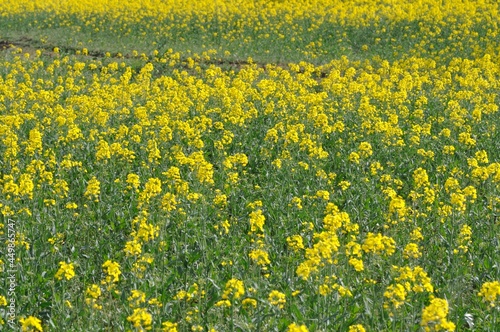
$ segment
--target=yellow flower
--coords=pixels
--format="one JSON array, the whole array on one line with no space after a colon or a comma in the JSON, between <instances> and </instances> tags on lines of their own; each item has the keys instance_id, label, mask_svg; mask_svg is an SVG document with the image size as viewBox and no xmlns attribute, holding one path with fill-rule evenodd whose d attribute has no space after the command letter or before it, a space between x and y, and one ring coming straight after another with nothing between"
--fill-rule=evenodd
<instances>
[{"instance_id":1,"label":"yellow flower","mask_svg":"<svg viewBox=\"0 0 500 332\"><path fill-rule=\"evenodd\" d=\"M288 245L292 250L296 252L302 249L304 249L303 239L301 235L295 235L286 238L288 239L286 239Z\"/></svg>"},{"instance_id":2,"label":"yellow flower","mask_svg":"<svg viewBox=\"0 0 500 332\"><path fill-rule=\"evenodd\" d=\"M401 197L397 195L396 195L391 198L391 200L389 204L389 214L393 215L398 219L396 220L404 221L408 212L408 208L407 208L405 200Z\"/></svg>"},{"instance_id":3,"label":"yellow flower","mask_svg":"<svg viewBox=\"0 0 500 332\"><path fill-rule=\"evenodd\" d=\"M21 327L22 331L43 331L43 329L41 325L41 320L35 317L31 316L28 316L30 317L20 319Z\"/></svg>"},{"instance_id":4,"label":"yellow flower","mask_svg":"<svg viewBox=\"0 0 500 332\"><path fill-rule=\"evenodd\" d=\"M426 332L429 331L438 331L442 330L447 331L455 331L455 323L449 322L446 318L448 314L448 302L443 299L435 298L431 300L430 305L424 308L422 312L422 317L421 326L423 326Z\"/></svg>"},{"instance_id":5,"label":"yellow flower","mask_svg":"<svg viewBox=\"0 0 500 332\"><path fill-rule=\"evenodd\" d=\"M360 152L361 157L365 157L364 158L371 156L373 152L372 151L372 147L370 143L368 142L361 142L358 148L358 149Z\"/></svg>"},{"instance_id":6,"label":"yellow flower","mask_svg":"<svg viewBox=\"0 0 500 332\"><path fill-rule=\"evenodd\" d=\"M72 202L68 203L65 206L66 208L71 210L72 209L77 209L78 207L78 205L76 203Z\"/></svg>"},{"instance_id":7,"label":"yellow flower","mask_svg":"<svg viewBox=\"0 0 500 332\"><path fill-rule=\"evenodd\" d=\"M380 254L385 251L386 254L390 256L395 252L395 241L390 237L384 236L380 234L374 234L369 232L361 248L367 253L372 252L376 254Z\"/></svg>"},{"instance_id":8,"label":"yellow flower","mask_svg":"<svg viewBox=\"0 0 500 332\"><path fill-rule=\"evenodd\" d=\"M94 177L88 182L87 187L84 196L89 199L93 199L98 202L98 197L100 193L100 182L95 178L97 177Z\"/></svg>"},{"instance_id":9,"label":"yellow flower","mask_svg":"<svg viewBox=\"0 0 500 332\"><path fill-rule=\"evenodd\" d=\"M261 209L256 210L250 213L250 220L249 220L251 228L251 232L255 232L259 231L262 232L264 231L263 227L265 222L265 217L263 214Z\"/></svg>"},{"instance_id":10,"label":"yellow flower","mask_svg":"<svg viewBox=\"0 0 500 332\"><path fill-rule=\"evenodd\" d=\"M483 164L487 164L489 161L487 152L484 150L480 150L475 153L475 160L476 158L478 162Z\"/></svg>"},{"instance_id":11,"label":"yellow flower","mask_svg":"<svg viewBox=\"0 0 500 332\"><path fill-rule=\"evenodd\" d=\"M348 332L366 332L365 328L360 324L355 324L357 325L353 325L349 326L349 328Z\"/></svg>"},{"instance_id":12,"label":"yellow flower","mask_svg":"<svg viewBox=\"0 0 500 332\"><path fill-rule=\"evenodd\" d=\"M216 190L216 194L213 200L213 202L215 205L220 207L223 208L227 206L227 196L224 194L218 189Z\"/></svg>"},{"instance_id":13,"label":"yellow flower","mask_svg":"<svg viewBox=\"0 0 500 332\"><path fill-rule=\"evenodd\" d=\"M142 247L140 242L136 239L132 239L134 240L129 241L125 244L125 248L123 250L127 256L140 255L142 251Z\"/></svg>"},{"instance_id":14,"label":"yellow flower","mask_svg":"<svg viewBox=\"0 0 500 332\"><path fill-rule=\"evenodd\" d=\"M75 275L73 262L68 264L66 262L62 261L60 262L59 263L60 267L58 271L56 272L55 277L56 279L60 280L64 277L68 280L72 279Z\"/></svg>"},{"instance_id":15,"label":"yellow flower","mask_svg":"<svg viewBox=\"0 0 500 332\"><path fill-rule=\"evenodd\" d=\"M117 282L119 281L119 277L121 273L120 269L120 265L116 262L113 262L109 260L107 260L102 266L106 275L105 281L102 281L108 283Z\"/></svg>"},{"instance_id":16,"label":"yellow flower","mask_svg":"<svg viewBox=\"0 0 500 332\"><path fill-rule=\"evenodd\" d=\"M499 298L500 300L500 282L498 281L494 281L492 282L487 282L482 285L481 290L478 294L479 296L483 297L485 301L489 302L490 306L493 307L496 305L497 298Z\"/></svg>"},{"instance_id":17,"label":"yellow flower","mask_svg":"<svg viewBox=\"0 0 500 332\"><path fill-rule=\"evenodd\" d=\"M454 146L450 145L445 145L442 150L443 154L453 155L455 154L455 150L456 150Z\"/></svg>"},{"instance_id":18,"label":"yellow flower","mask_svg":"<svg viewBox=\"0 0 500 332\"><path fill-rule=\"evenodd\" d=\"M464 253L468 252L468 246L470 245L471 241L472 231L471 227L465 224L461 227L460 234L459 232L457 243L458 241L458 249L457 249L453 252L456 253L460 252Z\"/></svg>"},{"instance_id":19,"label":"yellow flower","mask_svg":"<svg viewBox=\"0 0 500 332\"><path fill-rule=\"evenodd\" d=\"M162 323L162 332L177 332L177 323L173 323L168 321Z\"/></svg>"},{"instance_id":20,"label":"yellow flower","mask_svg":"<svg viewBox=\"0 0 500 332\"><path fill-rule=\"evenodd\" d=\"M193 283L189 288L187 291L183 290L179 291L174 297L174 299L179 300L191 300L195 299L198 295L202 295L202 297L204 293L202 290L200 294L199 287L197 283Z\"/></svg>"},{"instance_id":21,"label":"yellow flower","mask_svg":"<svg viewBox=\"0 0 500 332\"><path fill-rule=\"evenodd\" d=\"M245 298L242 302L242 306L246 309L255 308L257 307L257 300L250 298Z\"/></svg>"},{"instance_id":22,"label":"yellow flower","mask_svg":"<svg viewBox=\"0 0 500 332\"><path fill-rule=\"evenodd\" d=\"M348 160L356 164L359 164L360 158L359 154L356 152L351 152L348 158Z\"/></svg>"},{"instance_id":23,"label":"yellow flower","mask_svg":"<svg viewBox=\"0 0 500 332\"><path fill-rule=\"evenodd\" d=\"M346 246L346 254L350 256L355 256L359 258L362 257L362 249L360 244L355 241L355 237L353 235L353 240L347 243Z\"/></svg>"},{"instance_id":24,"label":"yellow flower","mask_svg":"<svg viewBox=\"0 0 500 332\"><path fill-rule=\"evenodd\" d=\"M300 325L300 326L294 323L293 323L289 325L287 329L287 332L307 332L309 331L305 325Z\"/></svg>"},{"instance_id":25,"label":"yellow flower","mask_svg":"<svg viewBox=\"0 0 500 332\"><path fill-rule=\"evenodd\" d=\"M302 203L302 202L301 198L297 197L293 197L291 201L291 204L294 204L297 208L297 209L301 210L303 208ZM291 206L290 204L289 206Z\"/></svg>"},{"instance_id":26,"label":"yellow flower","mask_svg":"<svg viewBox=\"0 0 500 332\"><path fill-rule=\"evenodd\" d=\"M455 192L450 195L450 201L453 207L459 212L465 212L466 206L466 196L460 191L456 192Z\"/></svg>"},{"instance_id":27,"label":"yellow flower","mask_svg":"<svg viewBox=\"0 0 500 332\"><path fill-rule=\"evenodd\" d=\"M279 307L277 308L283 309L284 306L286 302L286 295L276 290L274 290L270 292L268 299L269 303L273 305Z\"/></svg>"},{"instance_id":28,"label":"yellow flower","mask_svg":"<svg viewBox=\"0 0 500 332\"><path fill-rule=\"evenodd\" d=\"M408 244L407 244L403 251L403 256L405 259L412 258L417 258L421 257L422 254L421 253L419 250L418 244L414 243L410 243Z\"/></svg>"},{"instance_id":29,"label":"yellow flower","mask_svg":"<svg viewBox=\"0 0 500 332\"><path fill-rule=\"evenodd\" d=\"M350 187L351 183L348 181L342 181L338 183L340 184L339 185L341 189L345 191L346 190Z\"/></svg>"},{"instance_id":30,"label":"yellow flower","mask_svg":"<svg viewBox=\"0 0 500 332\"><path fill-rule=\"evenodd\" d=\"M419 168L413 172L413 179L415 183L416 188L419 188L429 186L429 182L428 175L425 169Z\"/></svg>"},{"instance_id":31,"label":"yellow flower","mask_svg":"<svg viewBox=\"0 0 500 332\"><path fill-rule=\"evenodd\" d=\"M157 178L151 178L146 182L145 187L141 193L139 195L139 199L138 197L139 203L139 207L143 206L144 204L148 204L152 198L160 194L162 190L161 185L161 180Z\"/></svg>"},{"instance_id":32,"label":"yellow flower","mask_svg":"<svg viewBox=\"0 0 500 332\"><path fill-rule=\"evenodd\" d=\"M413 241L419 241L424 239L424 238L421 232L421 228L419 227L418 227L412 231L410 235L410 239Z\"/></svg>"},{"instance_id":33,"label":"yellow flower","mask_svg":"<svg viewBox=\"0 0 500 332\"><path fill-rule=\"evenodd\" d=\"M389 285L384 293L384 298L388 299L384 302L384 308L389 309L390 309L391 306L397 309L398 308L405 303L406 295L407 297L407 292L404 286L398 283L398 284L393 285Z\"/></svg>"},{"instance_id":34,"label":"yellow flower","mask_svg":"<svg viewBox=\"0 0 500 332\"><path fill-rule=\"evenodd\" d=\"M364 269L363 261L360 259L354 258L350 258L348 263L352 266L353 266L356 271L359 272L363 271Z\"/></svg>"},{"instance_id":35,"label":"yellow flower","mask_svg":"<svg viewBox=\"0 0 500 332\"><path fill-rule=\"evenodd\" d=\"M151 305L157 306L159 308L163 307L163 303L161 303L158 299L154 297L155 298L153 298L147 302Z\"/></svg>"},{"instance_id":36,"label":"yellow flower","mask_svg":"<svg viewBox=\"0 0 500 332\"><path fill-rule=\"evenodd\" d=\"M171 193L166 193L162 198L161 206L163 210L167 211L168 212L175 210L176 210L178 202L177 202L175 194Z\"/></svg>"},{"instance_id":37,"label":"yellow flower","mask_svg":"<svg viewBox=\"0 0 500 332\"><path fill-rule=\"evenodd\" d=\"M101 290L99 286L95 284L89 286L86 291L86 295L88 295L93 298L96 299L100 297L101 295Z\"/></svg>"},{"instance_id":38,"label":"yellow flower","mask_svg":"<svg viewBox=\"0 0 500 332\"><path fill-rule=\"evenodd\" d=\"M132 173L127 175L126 183L128 184L127 189L132 189L137 190L140 184L140 179L138 175Z\"/></svg>"},{"instance_id":39,"label":"yellow flower","mask_svg":"<svg viewBox=\"0 0 500 332\"><path fill-rule=\"evenodd\" d=\"M129 316L127 317L127 321L131 322L135 328L149 330L151 329L152 319L152 315L142 308L136 308L133 313Z\"/></svg>"},{"instance_id":40,"label":"yellow flower","mask_svg":"<svg viewBox=\"0 0 500 332\"><path fill-rule=\"evenodd\" d=\"M139 256L141 257L133 264L132 269L131 271L135 273L139 278L142 278L142 276L148 265L152 264L154 260L155 259L148 254L144 254L143 256Z\"/></svg>"},{"instance_id":41,"label":"yellow flower","mask_svg":"<svg viewBox=\"0 0 500 332\"><path fill-rule=\"evenodd\" d=\"M101 139L98 143L96 150L96 158L98 161L103 160L105 160L111 158L111 151L109 145L106 141L102 140Z\"/></svg>"},{"instance_id":42,"label":"yellow flower","mask_svg":"<svg viewBox=\"0 0 500 332\"><path fill-rule=\"evenodd\" d=\"M351 297L353 296L351 291L347 287L340 285L336 283L332 286L332 289L337 290L338 294L342 297Z\"/></svg>"},{"instance_id":43,"label":"yellow flower","mask_svg":"<svg viewBox=\"0 0 500 332\"><path fill-rule=\"evenodd\" d=\"M231 302L228 300L221 300L217 302L214 305L217 307L231 307Z\"/></svg>"},{"instance_id":44,"label":"yellow flower","mask_svg":"<svg viewBox=\"0 0 500 332\"><path fill-rule=\"evenodd\" d=\"M151 163L158 163L161 158L161 152L158 148L158 146L156 140L148 140L147 145L148 157L148 161Z\"/></svg>"},{"instance_id":45,"label":"yellow flower","mask_svg":"<svg viewBox=\"0 0 500 332\"><path fill-rule=\"evenodd\" d=\"M63 198L67 197L67 196L69 189L68 183L66 181L62 179L57 179L54 185L54 189L57 195L61 198Z\"/></svg>"},{"instance_id":46,"label":"yellow flower","mask_svg":"<svg viewBox=\"0 0 500 332\"><path fill-rule=\"evenodd\" d=\"M328 191L324 190L320 190L316 192L316 197L320 198L326 201L328 201L330 199L330 195Z\"/></svg>"},{"instance_id":47,"label":"yellow flower","mask_svg":"<svg viewBox=\"0 0 500 332\"><path fill-rule=\"evenodd\" d=\"M467 147L471 148L475 146L476 144L476 140L473 138L472 137L470 133L466 132L461 132L458 137L458 141L463 144Z\"/></svg>"},{"instance_id":48,"label":"yellow flower","mask_svg":"<svg viewBox=\"0 0 500 332\"><path fill-rule=\"evenodd\" d=\"M298 161L298 165L302 167L304 170L308 170L309 168L309 164L308 164L304 162L300 161L299 163Z\"/></svg>"},{"instance_id":49,"label":"yellow flower","mask_svg":"<svg viewBox=\"0 0 500 332\"><path fill-rule=\"evenodd\" d=\"M370 166L370 174L373 176L377 174L379 170L383 170L383 168L380 162L373 162Z\"/></svg>"},{"instance_id":50,"label":"yellow flower","mask_svg":"<svg viewBox=\"0 0 500 332\"><path fill-rule=\"evenodd\" d=\"M242 281L234 278L226 282L225 289L222 296L222 299L233 299L233 300L241 298L241 297L245 292L244 285Z\"/></svg>"},{"instance_id":51,"label":"yellow flower","mask_svg":"<svg viewBox=\"0 0 500 332\"><path fill-rule=\"evenodd\" d=\"M404 284L407 290L409 291L411 290L415 292L420 293L425 291L430 293L434 290L430 279L425 271L419 266L412 268L407 266L401 267L393 266L393 269L398 272L399 272L399 276L395 278L395 281Z\"/></svg>"},{"instance_id":52,"label":"yellow flower","mask_svg":"<svg viewBox=\"0 0 500 332\"><path fill-rule=\"evenodd\" d=\"M249 254L249 257L258 265L262 266L269 265L270 263L270 261L269 256L267 252L261 249L254 249L256 250L252 250Z\"/></svg>"},{"instance_id":53,"label":"yellow flower","mask_svg":"<svg viewBox=\"0 0 500 332\"><path fill-rule=\"evenodd\" d=\"M256 200L258 201L254 201L247 204L247 208L248 207L251 209L255 209L257 207L262 207L263 204L261 200Z\"/></svg>"},{"instance_id":54,"label":"yellow flower","mask_svg":"<svg viewBox=\"0 0 500 332\"><path fill-rule=\"evenodd\" d=\"M23 195L28 197L29 199L33 199L33 195L34 185L31 176L28 174L23 174L20 176L19 183L19 195L23 196Z\"/></svg>"},{"instance_id":55,"label":"yellow flower","mask_svg":"<svg viewBox=\"0 0 500 332\"><path fill-rule=\"evenodd\" d=\"M129 305L132 308L137 307L141 306L139 305L146 302L146 295L144 292L137 290L132 290L131 292L131 296L130 296L126 299L130 302Z\"/></svg>"},{"instance_id":56,"label":"yellow flower","mask_svg":"<svg viewBox=\"0 0 500 332\"><path fill-rule=\"evenodd\" d=\"M320 295L325 296L326 296L331 293L332 290L331 290L329 285L327 284L323 284L319 286L318 291Z\"/></svg>"},{"instance_id":57,"label":"yellow flower","mask_svg":"<svg viewBox=\"0 0 500 332\"><path fill-rule=\"evenodd\" d=\"M19 187L14 181L14 179L12 175L4 175L3 178L3 186L2 190L4 194L6 194L8 200L12 196L9 194L16 196L19 194Z\"/></svg>"},{"instance_id":58,"label":"yellow flower","mask_svg":"<svg viewBox=\"0 0 500 332\"><path fill-rule=\"evenodd\" d=\"M279 169L283 168L282 167L282 159L278 158L276 159L272 162L272 165Z\"/></svg>"}]
</instances>

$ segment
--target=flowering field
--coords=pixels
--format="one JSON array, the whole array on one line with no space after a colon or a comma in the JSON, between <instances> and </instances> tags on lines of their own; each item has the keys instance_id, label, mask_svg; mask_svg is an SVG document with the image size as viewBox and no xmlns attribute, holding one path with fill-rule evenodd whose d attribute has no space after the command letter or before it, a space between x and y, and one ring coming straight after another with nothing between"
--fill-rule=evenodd
<instances>
[{"instance_id":1,"label":"flowering field","mask_svg":"<svg viewBox=\"0 0 500 332\"><path fill-rule=\"evenodd\" d=\"M34 331L500 331L500 7L494 0L386 0L234 1L0 0L0 329Z\"/></svg>"}]
</instances>

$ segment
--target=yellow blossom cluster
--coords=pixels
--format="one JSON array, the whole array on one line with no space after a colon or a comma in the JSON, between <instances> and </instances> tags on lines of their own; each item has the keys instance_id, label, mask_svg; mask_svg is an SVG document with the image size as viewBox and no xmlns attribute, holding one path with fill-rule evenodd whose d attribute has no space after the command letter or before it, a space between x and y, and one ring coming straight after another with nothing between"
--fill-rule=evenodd
<instances>
[{"instance_id":1,"label":"yellow blossom cluster","mask_svg":"<svg viewBox=\"0 0 500 332\"><path fill-rule=\"evenodd\" d=\"M478 294L479 296L483 297L486 302L489 302L490 306L493 307L497 305L497 298L500 298L500 282L498 281L495 281L491 282L487 282L482 285L481 290Z\"/></svg>"},{"instance_id":2,"label":"yellow blossom cluster","mask_svg":"<svg viewBox=\"0 0 500 332\"><path fill-rule=\"evenodd\" d=\"M413 268L407 266L401 267L394 266L392 269L400 275L394 279L395 283L388 286L384 294L385 301L383 307L389 310L397 309L405 303L407 298L410 294L410 292L419 293L426 292L432 294L434 288L431 283L431 280L426 273L421 267L417 266Z\"/></svg>"},{"instance_id":3,"label":"yellow blossom cluster","mask_svg":"<svg viewBox=\"0 0 500 332\"><path fill-rule=\"evenodd\" d=\"M423 326L425 331L454 331L456 327L455 324L447 320L449 308L448 302L445 299L435 298L431 300L429 305L423 309L422 314L422 320L421 325Z\"/></svg>"}]
</instances>

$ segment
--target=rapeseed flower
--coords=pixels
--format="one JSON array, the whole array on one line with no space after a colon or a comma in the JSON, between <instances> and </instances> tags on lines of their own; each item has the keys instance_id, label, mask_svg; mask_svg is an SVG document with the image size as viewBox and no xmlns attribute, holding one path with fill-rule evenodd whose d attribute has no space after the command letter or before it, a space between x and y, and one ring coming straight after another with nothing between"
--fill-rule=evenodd
<instances>
[{"instance_id":1,"label":"rapeseed flower","mask_svg":"<svg viewBox=\"0 0 500 332\"><path fill-rule=\"evenodd\" d=\"M132 190L138 191L138 189L140 185L140 179L139 175L132 173L131 173L127 175L126 183L128 184L127 189L129 190L134 189Z\"/></svg>"},{"instance_id":2,"label":"rapeseed flower","mask_svg":"<svg viewBox=\"0 0 500 332\"><path fill-rule=\"evenodd\" d=\"M460 252L465 253L469 252L468 251L468 247L471 243L472 230L471 227L465 224L466 225L462 225L457 241L458 245L458 249L455 249L454 252L456 254Z\"/></svg>"},{"instance_id":3,"label":"rapeseed flower","mask_svg":"<svg viewBox=\"0 0 500 332\"><path fill-rule=\"evenodd\" d=\"M360 272L364 270L364 265L362 260L357 258L350 258L348 262L357 272Z\"/></svg>"},{"instance_id":4,"label":"rapeseed flower","mask_svg":"<svg viewBox=\"0 0 500 332\"><path fill-rule=\"evenodd\" d=\"M244 295L245 291L243 282L241 280L235 279L234 278L227 281L222 297L225 300L230 299L235 300L239 299Z\"/></svg>"},{"instance_id":5,"label":"rapeseed flower","mask_svg":"<svg viewBox=\"0 0 500 332\"><path fill-rule=\"evenodd\" d=\"M103 283L115 283L119 281L119 276L121 275L120 266L117 262L114 262L110 260L107 260L102 266L106 275L105 280L104 278Z\"/></svg>"},{"instance_id":6,"label":"rapeseed flower","mask_svg":"<svg viewBox=\"0 0 500 332\"><path fill-rule=\"evenodd\" d=\"M369 142L361 142L358 147L359 153L360 156L364 158L370 157L373 153L372 146Z\"/></svg>"},{"instance_id":7,"label":"rapeseed flower","mask_svg":"<svg viewBox=\"0 0 500 332\"><path fill-rule=\"evenodd\" d=\"M257 306L257 300L252 298L246 298L242 300L242 304L243 308L247 309L255 309Z\"/></svg>"},{"instance_id":8,"label":"rapeseed flower","mask_svg":"<svg viewBox=\"0 0 500 332\"><path fill-rule=\"evenodd\" d=\"M369 253L381 254L384 252L389 256L395 252L395 241L390 237L384 236L381 234L374 234L369 232L366 237L364 242L362 248L364 252Z\"/></svg>"},{"instance_id":9,"label":"rapeseed flower","mask_svg":"<svg viewBox=\"0 0 500 332\"><path fill-rule=\"evenodd\" d=\"M303 239L301 235L294 235L290 237L287 237L287 243L290 248L294 251L296 252L302 249L304 249Z\"/></svg>"},{"instance_id":10,"label":"rapeseed flower","mask_svg":"<svg viewBox=\"0 0 500 332\"><path fill-rule=\"evenodd\" d=\"M420 252L418 244L414 243L408 243L405 247L403 251L403 257L407 259L412 258L416 259L422 256L422 253Z\"/></svg>"},{"instance_id":11,"label":"rapeseed flower","mask_svg":"<svg viewBox=\"0 0 500 332\"><path fill-rule=\"evenodd\" d=\"M32 316L28 316L27 318L22 318L18 321L21 323L21 329L23 332L26 331L37 331L42 332L43 330L41 323L42 323L40 319L37 318Z\"/></svg>"},{"instance_id":12,"label":"rapeseed flower","mask_svg":"<svg viewBox=\"0 0 500 332\"><path fill-rule=\"evenodd\" d=\"M260 231L260 232L264 232L263 226L264 226L265 221L265 217L261 209L258 209L250 213L250 221L249 219L250 225L250 231L254 233Z\"/></svg>"},{"instance_id":13,"label":"rapeseed flower","mask_svg":"<svg viewBox=\"0 0 500 332\"><path fill-rule=\"evenodd\" d=\"M248 256L258 265L263 267L264 269L268 267L265 267L271 263L271 262L269 258L269 255L267 251L260 249L253 249L255 250L251 250Z\"/></svg>"},{"instance_id":14,"label":"rapeseed flower","mask_svg":"<svg viewBox=\"0 0 500 332\"><path fill-rule=\"evenodd\" d=\"M167 321L162 323L162 332L177 332L178 330L177 328L178 324Z\"/></svg>"},{"instance_id":15,"label":"rapeseed flower","mask_svg":"<svg viewBox=\"0 0 500 332\"><path fill-rule=\"evenodd\" d=\"M95 175L93 178L89 180L84 196L89 199L91 199L97 202L99 201L100 189L100 181L96 179Z\"/></svg>"},{"instance_id":16,"label":"rapeseed flower","mask_svg":"<svg viewBox=\"0 0 500 332\"><path fill-rule=\"evenodd\" d=\"M151 329L152 319L152 314L148 313L146 309L142 308L136 308L133 313L129 316L127 317L127 321L131 322L133 326L137 329L145 330L149 330Z\"/></svg>"},{"instance_id":17,"label":"rapeseed flower","mask_svg":"<svg viewBox=\"0 0 500 332\"><path fill-rule=\"evenodd\" d=\"M103 283L118 287L121 271L136 286L164 274L177 287L176 270L184 270L188 287L175 297L187 301L168 308L180 324L164 323L164 330L201 330L205 317L219 328L220 310L199 313L202 293L192 274L212 263L221 270L206 279L217 288L235 271L243 273L242 285L257 276L246 273L248 260L273 274L263 282L266 290L275 289L278 278L284 278L303 291L289 309L307 311L312 299L306 290L311 286L323 294L375 291L375 301L385 302L392 311L401 302L422 307L428 294L434 290L430 278L417 262L430 266L437 261L436 250L423 250L430 242L439 247L446 241L435 234L456 234L451 247L458 253L468 253L467 260L457 259L457 267L474 276L479 271L474 248L489 249L493 235L483 231L497 225L500 168L493 150L498 107L497 4L492 1L400 1L397 10L388 10L386 2L353 0L353 7L337 2L308 1L268 2L201 1L184 6L162 1L65 1L63 7L56 1L0 0L0 14L9 24L29 18L33 29L40 28L40 43L52 43L43 33L47 26L93 37L81 39L86 47L74 52L59 45L57 53L38 50L31 54L18 48L5 49L0 86L1 212L5 220L22 220L24 226L46 218L60 220L47 235L49 254L62 251L63 246L89 248L87 238L75 236L72 227L90 232L104 257L124 256L125 262L104 264ZM250 326L255 316L239 314L240 306L251 308L267 297L244 288L238 299L234 288L220 303L234 311L235 322ZM279 44L285 65L263 64L273 53L240 63L254 41ZM101 36L110 34L133 37L142 49L128 52L95 51ZM90 286L84 294L91 315L109 301L128 310L134 299L122 304L98 285ZM176 40L179 46L192 41L201 48L210 48L215 37L220 49L195 52L158 51L159 38ZM30 228L43 233L48 227L21 227L14 246L29 248ZM401 261L410 265L396 268L393 280L375 282L377 272ZM433 270L443 294L455 298L446 274ZM498 304L496 288L486 283L479 294L488 303ZM402 310L392 318L396 325L419 319L413 310ZM477 311L477 323L494 330L487 312ZM147 327L139 312L130 316L131 325ZM58 269L56 280L71 276L69 264ZM250 205L245 225L243 205L258 196L263 202ZM289 63L287 53L317 63ZM357 40L360 31L373 30L372 40ZM205 247L208 242L225 255L216 258ZM325 278L333 270L346 285ZM342 57L327 59L332 44ZM83 271L85 279L94 278L95 267ZM423 327L444 329L438 319ZM104 313L113 321L123 308ZM273 320L263 320L264 329L273 329ZM360 61L350 56L360 50L365 52ZM89 179L82 189L74 177ZM229 29L216 29L215 21L224 22ZM150 305L137 295L138 308ZM325 329L325 320L319 320L316 329ZM482 223L471 223L471 217L480 218ZM337 302L325 301L325 310ZM8 228L0 222L1 236ZM293 282L293 269L301 282ZM468 304L456 303L461 312ZM9 263L0 263L4 272Z\"/></svg>"},{"instance_id":18,"label":"rapeseed flower","mask_svg":"<svg viewBox=\"0 0 500 332\"><path fill-rule=\"evenodd\" d=\"M287 328L287 332L307 332L309 331L305 325L298 325L294 323L291 323Z\"/></svg>"},{"instance_id":19,"label":"rapeseed flower","mask_svg":"<svg viewBox=\"0 0 500 332\"><path fill-rule=\"evenodd\" d=\"M384 302L384 308L389 309L393 307L396 309L403 305L405 302L407 296L407 292L405 287L401 284L398 283L394 285L389 285L384 293L384 298L387 298Z\"/></svg>"},{"instance_id":20,"label":"rapeseed flower","mask_svg":"<svg viewBox=\"0 0 500 332\"><path fill-rule=\"evenodd\" d=\"M131 294L127 299L129 302L129 306L132 308L136 308L140 306L141 304L146 302L146 295L144 292L137 290L133 290L132 289Z\"/></svg>"},{"instance_id":21,"label":"rapeseed flower","mask_svg":"<svg viewBox=\"0 0 500 332\"><path fill-rule=\"evenodd\" d=\"M161 180L157 178L150 178L146 183L144 188L139 194L139 199L138 197L139 203L139 207L142 207L144 205L149 204L150 200L154 197L160 194L162 190L161 185Z\"/></svg>"},{"instance_id":22,"label":"rapeseed flower","mask_svg":"<svg viewBox=\"0 0 500 332\"><path fill-rule=\"evenodd\" d=\"M20 176L19 183L19 195L23 196L27 196L29 199L33 199L33 195L34 185L33 181L30 175L28 174L23 174Z\"/></svg>"},{"instance_id":23,"label":"rapeseed flower","mask_svg":"<svg viewBox=\"0 0 500 332\"><path fill-rule=\"evenodd\" d=\"M500 299L500 282L498 281L495 281L491 282L486 282L481 286L481 290L478 294L479 296L484 298L484 301L489 302L490 307L495 307L497 304L497 298Z\"/></svg>"},{"instance_id":24,"label":"rapeseed flower","mask_svg":"<svg viewBox=\"0 0 500 332\"><path fill-rule=\"evenodd\" d=\"M127 256L129 256L140 255L142 252L142 248L141 243L136 239L132 239L134 240L129 241L125 244L125 248L123 250Z\"/></svg>"},{"instance_id":25,"label":"rapeseed flower","mask_svg":"<svg viewBox=\"0 0 500 332\"><path fill-rule=\"evenodd\" d=\"M455 324L447 320L448 310L449 310L448 303L445 299L433 298L429 305L423 309L422 313L422 317L421 326L423 326L425 331L454 331L456 327Z\"/></svg>"},{"instance_id":26,"label":"rapeseed flower","mask_svg":"<svg viewBox=\"0 0 500 332\"><path fill-rule=\"evenodd\" d=\"M365 328L360 324L355 324L357 325L353 325L349 326L349 328L348 332L366 332Z\"/></svg>"},{"instance_id":27,"label":"rapeseed flower","mask_svg":"<svg viewBox=\"0 0 500 332\"><path fill-rule=\"evenodd\" d=\"M276 290L272 290L274 291L271 291L268 297L268 300L271 305L276 306L281 309L283 309L283 308L286 303L286 295Z\"/></svg>"},{"instance_id":28,"label":"rapeseed flower","mask_svg":"<svg viewBox=\"0 0 500 332\"><path fill-rule=\"evenodd\" d=\"M76 276L75 275L74 267L73 263L67 263L63 261L59 262L60 267L58 271L56 272L55 277L57 279L62 281L63 277L67 280L69 280Z\"/></svg>"}]
</instances>

